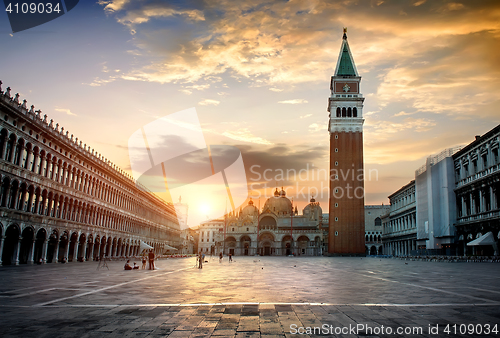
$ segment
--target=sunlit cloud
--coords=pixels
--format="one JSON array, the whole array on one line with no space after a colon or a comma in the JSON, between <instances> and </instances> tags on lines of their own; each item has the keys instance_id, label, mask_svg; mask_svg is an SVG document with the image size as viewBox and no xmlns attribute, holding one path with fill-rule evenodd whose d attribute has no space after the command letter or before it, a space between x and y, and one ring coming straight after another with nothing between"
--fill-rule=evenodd
<instances>
[{"instance_id":1,"label":"sunlit cloud","mask_svg":"<svg viewBox=\"0 0 500 338\"><path fill-rule=\"evenodd\" d=\"M308 101L304 99L294 99L290 100L278 101L278 103L285 104L303 104L308 103Z\"/></svg>"},{"instance_id":2,"label":"sunlit cloud","mask_svg":"<svg viewBox=\"0 0 500 338\"><path fill-rule=\"evenodd\" d=\"M307 114L299 117L301 118L299 119L307 118L313 115L311 114Z\"/></svg>"},{"instance_id":3,"label":"sunlit cloud","mask_svg":"<svg viewBox=\"0 0 500 338\"><path fill-rule=\"evenodd\" d=\"M77 114L73 113L70 109L58 108L53 109L59 112L62 112L68 115L73 116L77 116Z\"/></svg>"},{"instance_id":4,"label":"sunlit cloud","mask_svg":"<svg viewBox=\"0 0 500 338\"><path fill-rule=\"evenodd\" d=\"M400 111L400 112L394 115L394 117L405 116L407 116L415 114L415 112L411 113L408 113L404 111Z\"/></svg>"},{"instance_id":5,"label":"sunlit cloud","mask_svg":"<svg viewBox=\"0 0 500 338\"><path fill-rule=\"evenodd\" d=\"M266 145L272 145L273 143L260 137L253 135L248 128L239 128L241 129L230 131L226 131L222 133L222 135L229 138L234 140L252 143Z\"/></svg>"},{"instance_id":6,"label":"sunlit cloud","mask_svg":"<svg viewBox=\"0 0 500 338\"><path fill-rule=\"evenodd\" d=\"M204 99L204 100L199 102L198 104L201 105L214 105L216 106L220 104L220 101L215 100L211 99Z\"/></svg>"}]
</instances>

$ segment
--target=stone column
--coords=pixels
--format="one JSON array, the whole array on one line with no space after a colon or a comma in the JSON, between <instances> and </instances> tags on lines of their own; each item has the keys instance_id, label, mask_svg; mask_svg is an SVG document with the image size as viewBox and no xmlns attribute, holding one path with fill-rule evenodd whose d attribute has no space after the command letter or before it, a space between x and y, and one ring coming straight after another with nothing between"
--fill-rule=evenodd
<instances>
[{"instance_id":1,"label":"stone column","mask_svg":"<svg viewBox=\"0 0 500 338\"><path fill-rule=\"evenodd\" d=\"M78 261L78 257L80 242L78 240L75 242L75 246L73 250L73 261ZM68 255L69 257L69 254Z\"/></svg>"},{"instance_id":2,"label":"stone column","mask_svg":"<svg viewBox=\"0 0 500 338\"><path fill-rule=\"evenodd\" d=\"M25 147L24 145L20 145L20 149L16 149L16 151L17 151L19 155L17 159L16 163L13 164L20 166L21 165L24 153Z\"/></svg>"},{"instance_id":3,"label":"stone column","mask_svg":"<svg viewBox=\"0 0 500 338\"><path fill-rule=\"evenodd\" d=\"M5 236L1 236L0 239L0 265L2 265L3 248L3 247Z\"/></svg>"},{"instance_id":4,"label":"stone column","mask_svg":"<svg viewBox=\"0 0 500 338\"><path fill-rule=\"evenodd\" d=\"M479 190L479 209L480 213L485 211L484 194L482 190Z\"/></svg>"},{"instance_id":5,"label":"stone column","mask_svg":"<svg viewBox=\"0 0 500 338\"><path fill-rule=\"evenodd\" d=\"M34 257L35 245L36 241L35 240L31 241L33 242L32 245L31 250L28 256L28 259L27 263L29 264L33 264L34 263L33 258Z\"/></svg>"},{"instance_id":6,"label":"stone column","mask_svg":"<svg viewBox=\"0 0 500 338\"><path fill-rule=\"evenodd\" d=\"M467 210L465 201L465 197L462 195L460 198L461 204L462 214L461 212L462 217L468 216L467 215Z\"/></svg>"},{"instance_id":7,"label":"stone column","mask_svg":"<svg viewBox=\"0 0 500 338\"><path fill-rule=\"evenodd\" d=\"M469 196L470 200L471 211L470 215L476 214L475 213L475 204L472 192L471 192Z\"/></svg>"},{"instance_id":8,"label":"stone column","mask_svg":"<svg viewBox=\"0 0 500 338\"><path fill-rule=\"evenodd\" d=\"M82 257L82 262L85 262L86 260L86 256L87 248L88 244L86 240L85 241L82 245L83 246Z\"/></svg>"},{"instance_id":9,"label":"stone column","mask_svg":"<svg viewBox=\"0 0 500 338\"><path fill-rule=\"evenodd\" d=\"M22 237L19 237L18 240L17 245L14 250L14 256L13 254L14 260L14 264L12 265L19 265L19 259L20 249Z\"/></svg>"},{"instance_id":10,"label":"stone column","mask_svg":"<svg viewBox=\"0 0 500 338\"><path fill-rule=\"evenodd\" d=\"M495 192L492 185L491 187L490 185L489 189L490 197L490 210L495 210L497 207L496 203Z\"/></svg>"},{"instance_id":11,"label":"stone column","mask_svg":"<svg viewBox=\"0 0 500 338\"><path fill-rule=\"evenodd\" d=\"M37 162L39 158L39 153L37 152L38 153L34 153L33 161L31 167L30 166L29 170L35 173L37 173L36 166L37 166Z\"/></svg>"},{"instance_id":12,"label":"stone column","mask_svg":"<svg viewBox=\"0 0 500 338\"><path fill-rule=\"evenodd\" d=\"M47 259L48 241L46 238L43 243L42 250L42 262L45 263L46 263Z\"/></svg>"},{"instance_id":13,"label":"stone column","mask_svg":"<svg viewBox=\"0 0 500 338\"><path fill-rule=\"evenodd\" d=\"M56 241L55 252L55 256L54 254L55 260L53 257L53 263L58 263L59 248L60 242L59 240Z\"/></svg>"},{"instance_id":14,"label":"stone column","mask_svg":"<svg viewBox=\"0 0 500 338\"><path fill-rule=\"evenodd\" d=\"M27 149L27 154L25 163L24 168L28 170L32 170L31 169L30 161L32 160L32 151L30 148L28 151Z\"/></svg>"}]
</instances>

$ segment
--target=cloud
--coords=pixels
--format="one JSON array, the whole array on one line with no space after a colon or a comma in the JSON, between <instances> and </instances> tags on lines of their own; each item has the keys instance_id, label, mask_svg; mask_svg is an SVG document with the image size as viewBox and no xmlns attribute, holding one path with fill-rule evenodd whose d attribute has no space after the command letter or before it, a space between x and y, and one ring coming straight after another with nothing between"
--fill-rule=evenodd
<instances>
[{"instance_id":1,"label":"cloud","mask_svg":"<svg viewBox=\"0 0 500 338\"><path fill-rule=\"evenodd\" d=\"M204 100L199 102L198 104L201 105L214 105L216 106L220 104L220 101L215 100L211 99L204 99Z\"/></svg>"},{"instance_id":2,"label":"cloud","mask_svg":"<svg viewBox=\"0 0 500 338\"><path fill-rule=\"evenodd\" d=\"M241 128L237 130L227 131L223 132L222 135L229 138L234 140L252 143L266 145L272 145L273 143L260 137L253 135L248 128Z\"/></svg>"},{"instance_id":3,"label":"cloud","mask_svg":"<svg viewBox=\"0 0 500 338\"><path fill-rule=\"evenodd\" d=\"M407 116L415 114L415 112L411 113L408 113L404 111L400 111L400 112L394 115L394 117L405 116Z\"/></svg>"},{"instance_id":4,"label":"cloud","mask_svg":"<svg viewBox=\"0 0 500 338\"><path fill-rule=\"evenodd\" d=\"M394 88L406 98L414 90L413 85L417 82L427 79L436 84L435 95L429 87L420 97L430 93L432 104L441 111L447 106L454 109L441 93L451 84L438 83L442 80L452 79L455 72L474 60L474 56L459 53L452 57L458 47L494 58L495 50L499 48L500 28L498 21L498 8L490 2L476 2L467 6L467 10L461 10L463 5L455 1L433 2L422 0L407 2L381 2L372 4L382 6L385 11L374 11L372 6L361 7L350 1L339 3L325 0L276 2L260 0L249 2L231 2L226 0L175 2L161 3L149 0L137 1L100 1L101 5L119 22L130 27L137 33L132 40L134 53L143 56L142 66L123 72L122 79L134 81L146 81L164 83L194 83L206 81L208 77L220 77L224 75L247 81L254 86L268 86L270 91L279 92L284 90L277 86L323 81L332 73L338 52L341 26L349 18L349 36L358 71L365 74L376 70L382 81L378 94L382 95L380 105L387 104L384 95ZM456 81L470 87L475 82L499 77L484 69L474 76L468 75ZM441 64L441 69L423 61L431 55L430 60L439 60L448 50L449 56ZM175 31L153 25L153 19L177 26ZM331 34L332 25L338 26L339 35ZM434 71L418 73L425 68ZM100 85L106 83L102 80L92 85ZM417 98L415 109L421 109ZM176 36L166 41L164 36ZM399 99L394 93L390 99ZM440 96L440 101L431 96ZM495 69L499 67L487 64ZM398 16L403 11L406 15Z\"/></svg>"},{"instance_id":5,"label":"cloud","mask_svg":"<svg viewBox=\"0 0 500 338\"><path fill-rule=\"evenodd\" d=\"M59 108L55 108L56 111L62 112L67 114L68 115L73 116L77 116L77 114L71 112L70 109Z\"/></svg>"},{"instance_id":6,"label":"cloud","mask_svg":"<svg viewBox=\"0 0 500 338\"><path fill-rule=\"evenodd\" d=\"M327 123L317 124L319 123L314 123L310 125L309 126L309 130L313 132L319 132L317 131L327 130L328 128Z\"/></svg>"},{"instance_id":7,"label":"cloud","mask_svg":"<svg viewBox=\"0 0 500 338\"><path fill-rule=\"evenodd\" d=\"M110 1L104 0L99 0L97 4L103 5L105 10L108 12L113 12L121 10L124 6L130 2L130 0L108 0Z\"/></svg>"},{"instance_id":8,"label":"cloud","mask_svg":"<svg viewBox=\"0 0 500 338\"><path fill-rule=\"evenodd\" d=\"M307 118L313 115L311 114L307 114L299 117L301 118L299 119Z\"/></svg>"},{"instance_id":9,"label":"cloud","mask_svg":"<svg viewBox=\"0 0 500 338\"><path fill-rule=\"evenodd\" d=\"M308 101L304 99L294 99L290 100L278 101L278 103L285 104L303 104L308 103Z\"/></svg>"}]
</instances>

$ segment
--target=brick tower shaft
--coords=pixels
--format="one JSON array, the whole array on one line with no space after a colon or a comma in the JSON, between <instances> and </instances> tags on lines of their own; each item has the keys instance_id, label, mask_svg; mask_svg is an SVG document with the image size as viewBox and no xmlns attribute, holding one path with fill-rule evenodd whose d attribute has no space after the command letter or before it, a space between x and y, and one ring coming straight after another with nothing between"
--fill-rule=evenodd
<instances>
[{"instance_id":1,"label":"brick tower shaft","mask_svg":"<svg viewBox=\"0 0 500 338\"><path fill-rule=\"evenodd\" d=\"M365 255L364 198L363 140L363 125L364 121L362 114L364 98L360 92L360 77L355 66L347 40L345 27L340 53L335 72L331 79L331 94L328 107L330 114L329 128L330 136L330 187L329 210L329 228L328 251L330 255Z\"/></svg>"}]
</instances>

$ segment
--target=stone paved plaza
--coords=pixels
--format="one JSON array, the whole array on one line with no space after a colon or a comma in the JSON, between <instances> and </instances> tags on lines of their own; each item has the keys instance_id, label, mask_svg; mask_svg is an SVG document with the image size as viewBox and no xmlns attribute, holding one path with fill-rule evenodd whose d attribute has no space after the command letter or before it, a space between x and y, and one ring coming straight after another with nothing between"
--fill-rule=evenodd
<instances>
[{"instance_id":1,"label":"stone paved plaza","mask_svg":"<svg viewBox=\"0 0 500 338\"><path fill-rule=\"evenodd\" d=\"M158 260L158 270L123 271L124 261L108 262L109 269L97 269L98 262L0 267L0 320L2 337L268 337L322 337L387 336L441 337L459 335L460 324L483 324L474 326L474 331L500 324L500 265L492 263L451 263L407 261L395 259L363 258L289 257L236 257L233 263L208 257L203 269L195 268L195 258ZM456 323L457 335L452 331L447 335L443 329ZM396 334L398 328L416 333ZM429 332L429 325L434 328L438 325L438 333ZM464 336L473 336L472 331L464 332ZM381 328L394 330L391 335ZM487 336L500 336L491 332ZM309 330L310 334L298 335Z\"/></svg>"}]
</instances>

